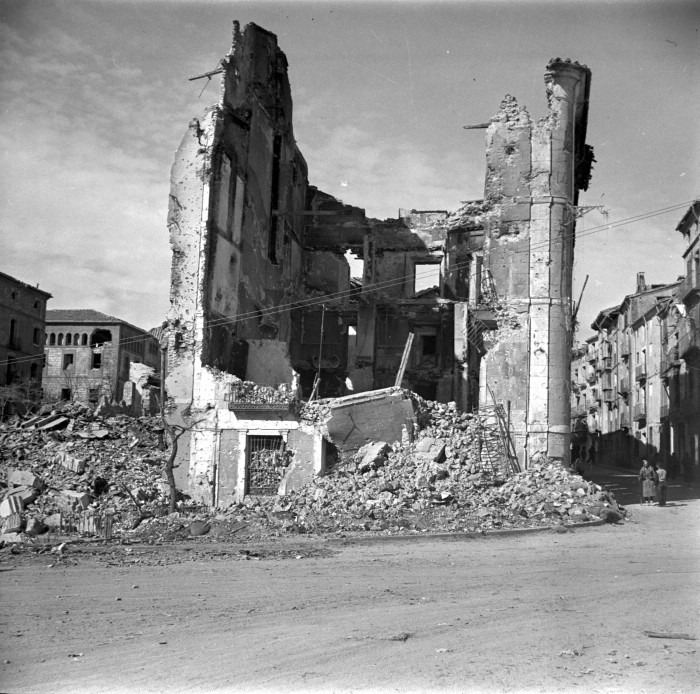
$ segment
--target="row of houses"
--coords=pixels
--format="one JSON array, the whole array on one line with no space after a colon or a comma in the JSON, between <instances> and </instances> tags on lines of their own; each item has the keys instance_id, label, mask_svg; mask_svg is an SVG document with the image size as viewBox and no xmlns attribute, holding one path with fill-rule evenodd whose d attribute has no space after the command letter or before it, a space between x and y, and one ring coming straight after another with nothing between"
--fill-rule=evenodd
<instances>
[{"instance_id":1,"label":"row of houses","mask_svg":"<svg viewBox=\"0 0 700 694\"><path fill-rule=\"evenodd\" d=\"M4 387L9 400L17 398L76 401L94 404L103 399L109 402L131 401L130 391L135 373L160 373L161 357L158 329L149 332L118 318L90 309L66 310L47 310L50 293L0 272L0 387Z\"/></svg>"},{"instance_id":2,"label":"row of houses","mask_svg":"<svg viewBox=\"0 0 700 694\"><path fill-rule=\"evenodd\" d=\"M692 480L698 473L700 464L700 238L699 233L700 201L694 201L675 229L686 239L687 247L683 255L687 274L671 284L646 284L644 273L638 273L635 291L625 297L620 304L601 310L592 324L595 335L573 350L571 402L573 454L598 463L627 467L638 467L642 458L664 461L673 476L680 475Z\"/></svg>"}]
</instances>

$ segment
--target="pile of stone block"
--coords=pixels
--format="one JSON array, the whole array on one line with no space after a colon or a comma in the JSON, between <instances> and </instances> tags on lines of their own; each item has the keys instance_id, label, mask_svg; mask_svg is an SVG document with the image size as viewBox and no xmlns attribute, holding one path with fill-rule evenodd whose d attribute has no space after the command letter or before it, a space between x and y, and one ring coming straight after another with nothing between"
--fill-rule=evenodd
<instances>
[{"instance_id":1,"label":"pile of stone block","mask_svg":"<svg viewBox=\"0 0 700 694\"><path fill-rule=\"evenodd\" d=\"M56 411L44 413L25 421L14 420L0 425L0 515L5 541L13 541L65 526L67 519L90 513L96 515L113 514L130 525L137 514L157 510L166 502L169 489L163 477L163 427L159 418L151 417L132 418L126 415L102 417L82 405L73 404ZM137 500L141 508L138 513L133 498Z\"/></svg>"},{"instance_id":2,"label":"pile of stone block","mask_svg":"<svg viewBox=\"0 0 700 694\"><path fill-rule=\"evenodd\" d=\"M495 425L476 414L460 413L453 404L431 403L412 394L418 430L413 443L379 441L368 444L326 476L318 478L311 485L290 492L276 503L275 512L284 519L287 528L303 531L402 530L467 531L548 525L601 519L618 520L623 512L610 494L555 462L544 460L505 480L492 469L484 468L477 452L485 437L496 437Z\"/></svg>"}]
</instances>

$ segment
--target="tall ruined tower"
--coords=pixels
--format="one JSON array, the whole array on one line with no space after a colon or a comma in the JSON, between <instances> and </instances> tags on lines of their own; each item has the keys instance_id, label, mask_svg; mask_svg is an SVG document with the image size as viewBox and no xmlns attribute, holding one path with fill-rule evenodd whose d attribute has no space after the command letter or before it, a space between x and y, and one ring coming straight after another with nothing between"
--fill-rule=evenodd
<instances>
[{"instance_id":1,"label":"tall ruined tower","mask_svg":"<svg viewBox=\"0 0 700 694\"><path fill-rule=\"evenodd\" d=\"M522 465L539 453L567 462L570 454L570 356L572 341L572 277L575 223L578 192L587 188L593 156L591 148L585 143L591 70L577 63L556 58L547 65L545 77L549 109L545 118L535 123L513 97L507 96L487 129L487 166L485 200L491 208L486 220L484 244L484 268L489 272L501 306L498 329L483 334L486 352L480 363L480 403L490 403L492 398L509 406L511 429Z\"/></svg>"}]
</instances>

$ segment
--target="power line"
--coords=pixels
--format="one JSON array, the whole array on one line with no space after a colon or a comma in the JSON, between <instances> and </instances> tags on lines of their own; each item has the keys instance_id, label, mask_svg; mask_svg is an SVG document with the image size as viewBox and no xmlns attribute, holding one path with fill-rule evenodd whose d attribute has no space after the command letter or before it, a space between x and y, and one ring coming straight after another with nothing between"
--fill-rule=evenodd
<instances>
[{"instance_id":1,"label":"power line","mask_svg":"<svg viewBox=\"0 0 700 694\"><path fill-rule=\"evenodd\" d=\"M412 277L427 277L433 271L423 273L406 274L389 280L328 294L323 297L312 297L249 312L205 321L205 327L211 327L227 325L264 316L277 315L289 311L322 306L328 303L387 289L404 284L406 280ZM688 201L661 208L610 223L591 228L580 234L573 233L561 235L560 240L578 238L668 213L683 208L694 201ZM542 242L531 244L524 250L511 250L510 253L530 253L534 250L550 247L552 240L548 239ZM149 334L138 338L125 338L119 341L117 346L149 340L155 336ZM43 354L32 357L26 357L12 360L13 364L34 362L43 358ZM446 271L451 273L468 267L471 261L447 266ZM0 366L7 365L11 360L0 361Z\"/></svg>"}]
</instances>

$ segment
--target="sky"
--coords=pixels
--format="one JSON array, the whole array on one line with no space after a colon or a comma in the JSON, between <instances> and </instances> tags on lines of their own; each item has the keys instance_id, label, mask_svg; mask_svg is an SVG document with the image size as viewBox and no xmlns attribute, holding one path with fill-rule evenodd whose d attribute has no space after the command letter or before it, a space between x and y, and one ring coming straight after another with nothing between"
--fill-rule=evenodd
<instances>
[{"instance_id":1,"label":"sky","mask_svg":"<svg viewBox=\"0 0 700 694\"><path fill-rule=\"evenodd\" d=\"M591 67L592 75L587 142L594 147L597 161L589 189L578 202L591 208L578 223L574 280L575 298L589 274L579 313L579 340L591 335L590 324L600 310L617 304L635 289L636 272L644 271L648 283L670 283L683 273L684 240L675 227L692 200L699 197L700 3L675 0L618 2L439 2L276 2L256 1L214 2L0 0L0 270L52 293L48 308L93 308L147 329L163 323L169 307L170 251L166 223L170 166L189 121L218 99L218 81L187 79L214 69L231 46L231 21L253 22L275 33L288 58L296 140L308 163L310 183L377 218L396 217L399 208L455 210L461 201L482 198L485 168L484 130L464 130L463 125L487 122L510 93L537 119L547 111L543 75L548 59L567 56ZM643 217L624 226L614 223L635 217Z\"/></svg>"}]
</instances>

